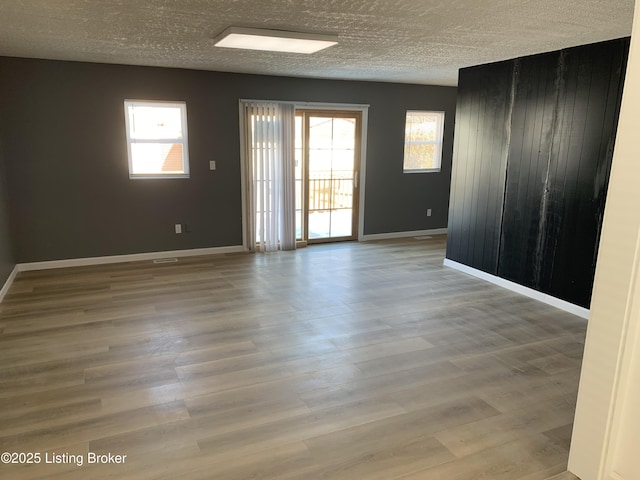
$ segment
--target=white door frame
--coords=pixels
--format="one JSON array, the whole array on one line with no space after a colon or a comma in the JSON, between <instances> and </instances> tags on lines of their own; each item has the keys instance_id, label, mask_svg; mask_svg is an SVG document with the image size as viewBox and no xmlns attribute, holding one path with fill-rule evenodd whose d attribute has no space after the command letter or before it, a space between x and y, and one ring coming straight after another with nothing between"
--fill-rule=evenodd
<instances>
[{"instance_id":1,"label":"white door frame","mask_svg":"<svg viewBox=\"0 0 640 480\"><path fill-rule=\"evenodd\" d=\"M568 469L583 480L635 480L640 469L638 445L629 439L640 439L640 387L637 383L640 359L640 211L640 193L637 180L640 176L640 145L636 139L640 125L640 36L640 9L636 8L624 88L597 261L595 278L581 374Z\"/></svg>"},{"instance_id":2,"label":"white door frame","mask_svg":"<svg viewBox=\"0 0 640 480\"><path fill-rule=\"evenodd\" d=\"M604 480L632 480L639 477L640 467L637 457L637 452L640 445L637 440L640 435L640 413L638 409L640 404L640 233L639 231L636 246L636 254L630 290L628 313L625 317L623 325L617 384L613 398L613 408L610 413L610 431L607 438L601 476Z\"/></svg>"}]
</instances>

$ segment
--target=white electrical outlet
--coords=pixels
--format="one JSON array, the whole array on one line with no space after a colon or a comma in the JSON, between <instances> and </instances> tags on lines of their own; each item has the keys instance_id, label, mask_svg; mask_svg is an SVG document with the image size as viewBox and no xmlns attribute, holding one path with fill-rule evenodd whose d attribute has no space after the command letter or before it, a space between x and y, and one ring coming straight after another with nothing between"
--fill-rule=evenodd
<instances>
[{"instance_id":1,"label":"white electrical outlet","mask_svg":"<svg viewBox=\"0 0 640 480\"><path fill-rule=\"evenodd\" d=\"M426 212L427 216L431 216L432 214L432 209L428 208Z\"/></svg>"},{"instance_id":2,"label":"white electrical outlet","mask_svg":"<svg viewBox=\"0 0 640 480\"><path fill-rule=\"evenodd\" d=\"M180 224L175 224L175 233L177 234L181 234L182 232L182 225Z\"/></svg>"},{"instance_id":3,"label":"white electrical outlet","mask_svg":"<svg viewBox=\"0 0 640 480\"><path fill-rule=\"evenodd\" d=\"M216 163L215 161L211 161L209 162L210 168L210 170L216 170Z\"/></svg>"}]
</instances>

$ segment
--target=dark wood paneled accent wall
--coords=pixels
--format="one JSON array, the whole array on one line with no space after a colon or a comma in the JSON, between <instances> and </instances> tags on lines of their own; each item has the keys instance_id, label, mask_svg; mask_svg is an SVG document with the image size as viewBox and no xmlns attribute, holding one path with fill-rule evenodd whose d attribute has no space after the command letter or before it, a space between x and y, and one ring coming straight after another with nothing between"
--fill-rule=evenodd
<instances>
[{"instance_id":1,"label":"dark wood paneled accent wall","mask_svg":"<svg viewBox=\"0 0 640 480\"><path fill-rule=\"evenodd\" d=\"M509 145L512 86L512 65L506 61L474 69L462 70L460 83L471 84L474 88L459 88L454 139L454 152L457 156L453 165L450 208L448 223L448 240L447 253L455 253L454 260L488 272L496 272L497 268L508 145Z\"/></svg>"},{"instance_id":2,"label":"dark wood paneled accent wall","mask_svg":"<svg viewBox=\"0 0 640 480\"><path fill-rule=\"evenodd\" d=\"M449 220L448 258L455 261L585 307L589 306L607 186L622 92L629 42L627 38L460 70Z\"/></svg>"}]
</instances>

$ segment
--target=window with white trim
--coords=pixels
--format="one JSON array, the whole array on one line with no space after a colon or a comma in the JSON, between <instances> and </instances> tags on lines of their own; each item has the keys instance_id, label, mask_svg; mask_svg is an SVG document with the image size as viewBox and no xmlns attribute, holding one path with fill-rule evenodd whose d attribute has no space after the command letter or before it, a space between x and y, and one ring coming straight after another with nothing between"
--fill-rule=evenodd
<instances>
[{"instance_id":1,"label":"window with white trim","mask_svg":"<svg viewBox=\"0 0 640 480\"><path fill-rule=\"evenodd\" d=\"M407 111L406 116L403 172L409 173L439 172L441 167L443 134L444 126L444 112L432 111Z\"/></svg>"},{"instance_id":2,"label":"window with white trim","mask_svg":"<svg viewBox=\"0 0 640 480\"><path fill-rule=\"evenodd\" d=\"M125 100L125 116L129 169L129 177L133 179L144 178L189 178L189 173L187 124L186 102L169 102Z\"/></svg>"}]
</instances>

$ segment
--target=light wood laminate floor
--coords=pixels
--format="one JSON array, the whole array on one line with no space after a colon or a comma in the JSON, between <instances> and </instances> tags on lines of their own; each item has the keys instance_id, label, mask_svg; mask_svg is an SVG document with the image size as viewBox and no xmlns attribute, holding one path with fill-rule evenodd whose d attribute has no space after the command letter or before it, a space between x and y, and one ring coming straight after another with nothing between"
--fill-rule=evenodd
<instances>
[{"instance_id":1,"label":"light wood laminate floor","mask_svg":"<svg viewBox=\"0 0 640 480\"><path fill-rule=\"evenodd\" d=\"M39 465L0 464L0 477L15 479L264 479L543 480L565 472L587 321L442 266L445 237L432 238L324 245L273 254L238 254L186 258L170 264L142 262L20 273L0 308L0 452L34 452L42 455ZM89 452L127 456L121 464L88 464ZM45 463L56 458L64 463Z\"/></svg>"}]
</instances>

